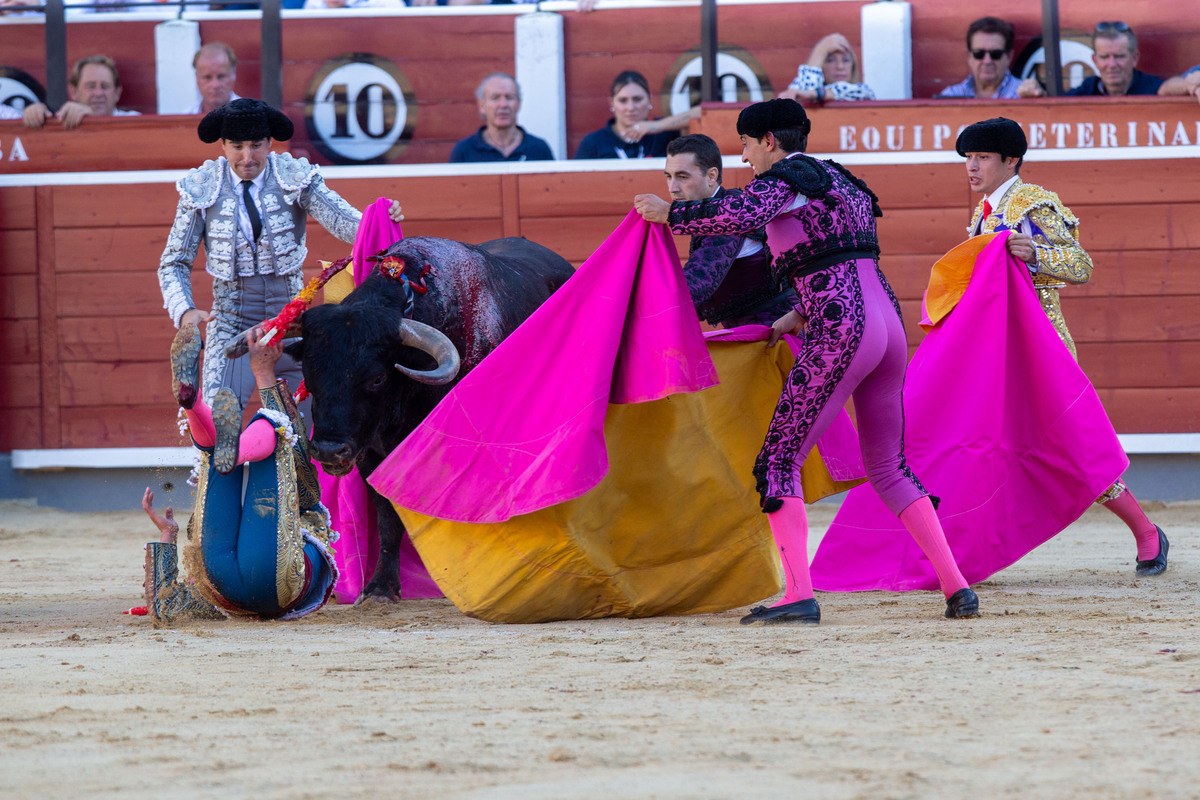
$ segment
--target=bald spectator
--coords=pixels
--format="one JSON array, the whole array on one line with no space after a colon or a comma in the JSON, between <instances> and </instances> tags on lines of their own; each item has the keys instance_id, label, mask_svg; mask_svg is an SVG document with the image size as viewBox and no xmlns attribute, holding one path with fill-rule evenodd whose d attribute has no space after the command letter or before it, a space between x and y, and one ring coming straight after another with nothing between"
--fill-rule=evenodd
<instances>
[{"instance_id":1,"label":"bald spectator","mask_svg":"<svg viewBox=\"0 0 1200 800\"><path fill-rule=\"evenodd\" d=\"M85 116L118 116L139 115L137 111L116 109L122 89L115 62L105 55L93 55L76 62L70 74L68 90L69 100L56 113L52 113L44 103L35 103L26 107L23 114L24 124L30 128L41 128L51 117L61 122L66 129L78 128Z\"/></svg>"},{"instance_id":2,"label":"bald spectator","mask_svg":"<svg viewBox=\"0 0 1200 800\"><path fill-rule=\"evenodd\" d=\"M934 97L941 98L980 98L997 99L1017 97L1021 82L1009 72L1014 44L1014 29L1011 23L995 17L988 16L976 20L969 25L966 38L967 48L967 64L971 74L961 82L948 87Z\"/></svg>"},{"instance_id":3,"label":"bald spectator","mask_svg":"<svg viewBox=\"0 0 1200 800\"><path fill-rule=\"evenodd\" d=\"M1157 95L1165 80L1136 69L1140 55L1136 36L1129 25L1121 21L1105 21L1097 24L1092 36L1093 54L1092 59L1098 75L1086 78L1080 85L1065 93L1070 96L1104 96ZM1040 97L1046 95L1045 89L1032 77L1021 83L1020 92L1022 97Z\"/></svg>"},{"instance_id":4,"label":"bald spectator","mask_svg":"<svg viewBox=\"0 0 1200 800\"><path fill-rule=\"evenodd\" d=\"M501 71L485 77L476 91L479 113L485 124L475 134L459 141L452 150L449 161L453 163L480 162L554 160L553 152L545 141L526 132L517 122L521 99L519 86L512 76Z\"/></svg>"},{"instance_id":5,"label":"bald spectator","mask_svg":"<svg viewBox=\"0 0 1200 800\"><path fill-rule=\"evenodd\" d=\"M183 113L188 114L205 114L233 100L240 99L233 91L236 79L237 56L229 46L218 41L202 46L196 53L193 60L197 87L202 98Z\"/></svg>"}]
</instances>

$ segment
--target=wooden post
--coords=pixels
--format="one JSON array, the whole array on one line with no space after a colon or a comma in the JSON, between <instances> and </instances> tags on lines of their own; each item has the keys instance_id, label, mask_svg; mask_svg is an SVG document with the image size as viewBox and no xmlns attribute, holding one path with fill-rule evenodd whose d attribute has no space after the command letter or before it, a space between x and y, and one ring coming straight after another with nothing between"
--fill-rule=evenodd
<instances>
[{"instance_id":1,"label":"wooden post","mask_svg":"<svg viewBox=\"0 0 1200 800\"><path fill-rule=\"evenodd\" d=\"M716 0L702 0L701 11L701 64L702 68L701 89L701 101L718 101L722 98L718 97L719 87L716 64L717 52L717 13Z\"/></svg>"},{"instance_id":2,"label":"wooden post","mask_svg":"<svg viewBox=\"0 0 1200 800\"><path fill-rule=\"evenodd\" d=\"M1047 95L1054 97L1062 95L1062 71L1060 45L1060 30L1057 0L1042 0L1043 48L1045 59L1044 63Z\"/></svg>"},{"instance_id":3,"label":"wooden post","mask_svg":"<svg viewBox=\"0 0 1200 800\"><path fill-rule=\"evenodd\" d=\"M61 448L61 415L59 347L58 336L59 330L55 244L53 186L38 186L35 190L35 222L36 230L39 351L41 358L40 386L42 411L41 420L41 448Z\"/></svg>"}]
</instances>

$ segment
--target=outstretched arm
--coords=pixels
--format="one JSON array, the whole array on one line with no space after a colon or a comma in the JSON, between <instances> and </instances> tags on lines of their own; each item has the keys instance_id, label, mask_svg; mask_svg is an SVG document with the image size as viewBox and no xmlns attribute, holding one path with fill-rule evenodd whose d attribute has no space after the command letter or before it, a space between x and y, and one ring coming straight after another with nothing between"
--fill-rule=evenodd
<instances>
[{"instance_id":1,"label":"outstretched arm","mask_svg":"<svg viewBox=\"0 0 1200 800\"><path fill-rule=\"evenodd\" d=\"M173 508L169 506L161 515L152 508L154 495L152 490L147 486L142 501L142 508L150 519L160 532L160 542L171 544L176 543L179 527L173 518Z\"/></svg>"},{"instance_id":2,"label":"outstretched arm","mask_svg":"<svg viewBox=\"0 0 1200 800\"><path fill-rule=\"evenodd\" d=\"M741 193L730 193L700 201L673 203L670 207L668 221L674 233L737 235L749 233L766 225L797 198L797 193L779 179L754 179Z\"/></svg>"}]
</instances>

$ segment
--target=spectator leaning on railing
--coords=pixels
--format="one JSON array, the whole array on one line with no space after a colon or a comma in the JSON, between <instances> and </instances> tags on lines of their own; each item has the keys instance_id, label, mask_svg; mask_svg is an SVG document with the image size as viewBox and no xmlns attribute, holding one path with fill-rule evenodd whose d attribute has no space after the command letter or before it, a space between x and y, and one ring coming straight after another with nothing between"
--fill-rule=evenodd
<instances>
[{"instance_id":1,"label":"spectator leaning on railing","mask_svg":"<svg viewBox=\"0 0 1200 800\"><path fill-rule=\"evenodd\" d=\"M1014 42L1014 29L1012 24L999 18L988 16L976 20L969 25L967 33L967 64L971 74L961 82L947 87L935 98L984 98L1001 99L1017 97L1021 82L1009 72Z\"/></svg>"},{"instance_id":2,"label":"spectator leaning on railing","mask_svg":"<svg viewBox=\"0 0 1200 800\"><path fill-rule=\"evenodd\" d=\"M849 41L841 33L833 33L822 38L814 46L807 63L800 66L796 77L778 97L788 99L823 102L827 100L874 100L875 96L871 89L861 81L856 55Z\"/></svg>"},{"instance_id":3,"label":"spectator leaning on railing","mask_svg":"<svg viewBox=\"0 0 1200 800\"><path fill-rule=\"evenodd\" d=\"M1186 71L1181 75L1168 78L1158 90L1158 94L1164 96L1190 96L1200 99L1200 64Z\"/></svg>"},{"instance_id":4,"label":"spectator leaning on railing","mask_svg":"<svg viewBox=\"0 0 1200 800\"><path fill-rule=\"evenodd\" d=\"M71 72L68 89L69 100L54 114L44 103L34 103L25 108L23 116L25 125L30 128L42 128L49 119L58 119L67 130L78 127L85 116L118 116L139 115L137 111L116 109L122 88L116 66L112 59L104 55L93 55L77 61Z\"/></svg>"},{"instance_id":5,"label":"spectator leaning on railing","mask_svg":"<svg viewBox=\"0 0 1200 800\"><path fill-rule=\"evenodd\" d=\"M1122 21L1104 21L1098 23L1092 35L1093 53L1092 59L1098 74L1087 78L1080 85L1065 93L1071 96L1105 95L1109 96L1148 95L1157 95L1165 80L1136 69L1140 55L1136 36L1130 27ZM1021 97L1040 97L1046 95L1046 90L1031 76L1020 85Z\"/></svg>"}]
</instances>

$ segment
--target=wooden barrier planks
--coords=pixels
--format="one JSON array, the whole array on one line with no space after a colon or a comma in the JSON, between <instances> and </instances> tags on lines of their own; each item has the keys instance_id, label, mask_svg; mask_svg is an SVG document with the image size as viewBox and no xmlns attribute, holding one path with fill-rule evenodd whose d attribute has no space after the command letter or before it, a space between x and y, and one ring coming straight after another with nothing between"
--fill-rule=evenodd
<instances>
[{"instance_id":1,"label":"wooden barrier planks","mask_svg":"<svg viewBox=\"0 0 1200 800\"><path fill-rule=\"evenodd\" d=\"M0 393L0 447L178 445L165 356L174 330L163 309L155 273L178 198L171 181L103 185L53 184L0 187L0 380L8 387ZM1079 345L1081 366L1096 384L1121 432L1185 432L1197 430L1200 387L1200 226L1200 188L1183 177L1178 158L1027 161L1023 174L1059 192L1082 219L1083 241L1097 263L1092 282L1062 290L1064 312ZM473 242L519 234L553 248L578 266L626 216L637 192L667 193L660 169L644 169L486 174L390 173L377 177L330 177L330 184L358 208L383 195L403 202L406 235L436 235ZM968 191L961 161L914 159L895 164L865 163L850 166L880 194L886 215L879 221L884 269L903 307L910 346L920 342L919 302L933 262L961 240L977 197ZM316 274L317 260L339 258L351 249L310 222L308 275ZM211 285L200 256L193 276L198 307L211 307ZM752 178L749 167L726 168L726 185L743 185ZM686 254L688 237L675 237L681 254Z\"/></svg>"}]
</instances>

